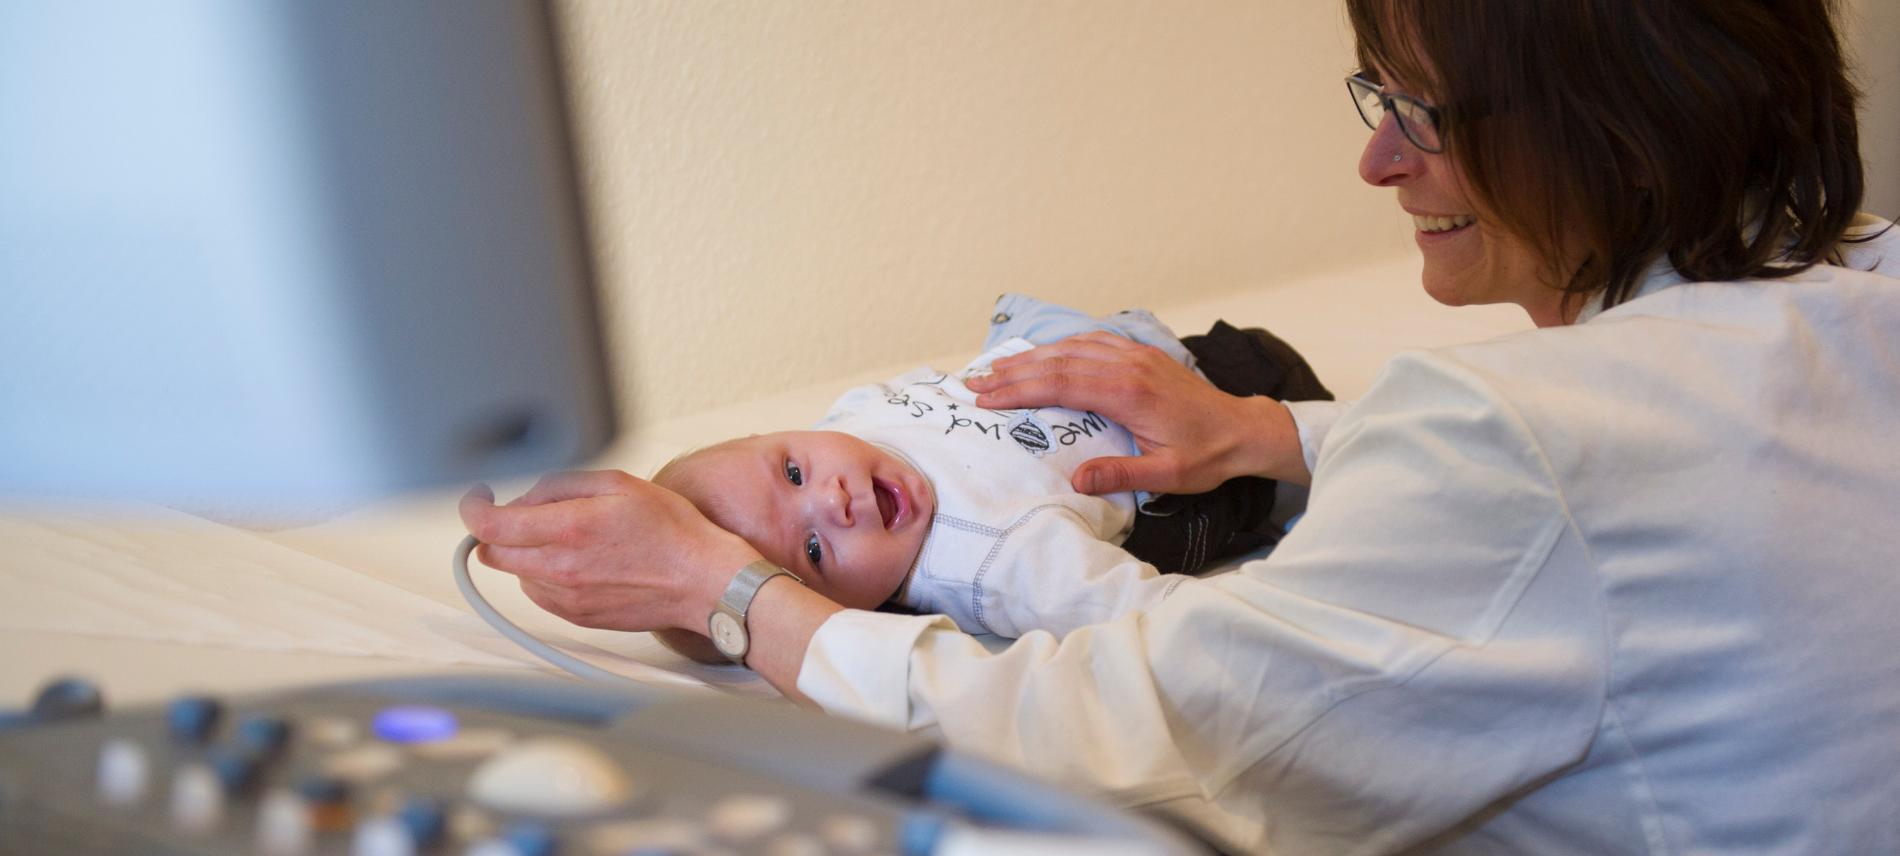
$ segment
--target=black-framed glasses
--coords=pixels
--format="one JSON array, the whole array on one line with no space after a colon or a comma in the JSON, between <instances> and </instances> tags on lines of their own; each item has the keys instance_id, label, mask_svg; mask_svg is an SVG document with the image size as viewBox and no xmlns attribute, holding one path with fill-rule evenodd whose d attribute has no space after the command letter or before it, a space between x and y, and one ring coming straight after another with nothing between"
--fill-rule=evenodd
<instances>
[{"instance_id":1,"label":"black-framed glasses","mask_svg":"<svg viewBox=\"0 0 1900 856\"><path fill-rule=\"evenodd\" d=\"M1397 119L1401 132L1414 146L1427 153L1441 153L1445 150L1440 126L1441 114L1439 109L1407 95L1386 93L1381 86L1357 74L1346 77L1345 82L1359 115L1368 127L1376 131L1386 115L1390 113Z\"/></svg>"}]
</instances>

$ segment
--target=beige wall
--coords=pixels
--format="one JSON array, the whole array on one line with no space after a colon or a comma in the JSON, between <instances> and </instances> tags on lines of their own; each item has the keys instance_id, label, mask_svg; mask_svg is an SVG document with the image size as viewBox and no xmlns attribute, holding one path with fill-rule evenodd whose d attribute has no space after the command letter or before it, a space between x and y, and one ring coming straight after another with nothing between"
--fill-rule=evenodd
<instances>
[{"instance_id":1,"label":"beige wall","mask_svg":"<svg viewBox=\"0 0 1900 856\"><path fill-rule=\"evenodd\" d=\"M1102 312L1252 287L1356 259L1405 253L1410 237L1389 195L1360 185L1354 165L1367 132L1353 113L1340 79L1352 64L1343 18L1336 3L1290 0L901 3L863 0L801 0L791 3L572 0L559 4L613 339L637 425L776 389L976 348L994 295L1018 289Z\"/></svg>"},{"instance_id":2,"label":"beige wall","mask_svg":"<svg viewBox=\"0 0 1900 856\"><path fill-rule=\"evenodd\" d=\"M1900 218L1900 0L1849 0L1844 5L1846 31L1857 62L1857 73L1864 90L1862 109L1862 149L1867 165L1867 199L1864 208L1889 218Z\"/></svg>"},{"instance_id":3,"label":"beige wall","mask_svg":"<svg viewBox=\"0 0 1900 856\"><path fill-rule=\"evenodd\" d=\"M976 348L991 298L1014 289L1099 311L1201 298L1412 251L1409 228L1388 193L1360 185L1354 166L1367 132L1353 115L1339 78L1353 64L1339 4L1328 0L1040 0L1032 3L694 0L565 0L558 2L614 350L636 426L777 390ZM1848 39L1863 59L1870 210L1900 215L1900 2L1847 0Z\"/></svg>"}]
</instances>

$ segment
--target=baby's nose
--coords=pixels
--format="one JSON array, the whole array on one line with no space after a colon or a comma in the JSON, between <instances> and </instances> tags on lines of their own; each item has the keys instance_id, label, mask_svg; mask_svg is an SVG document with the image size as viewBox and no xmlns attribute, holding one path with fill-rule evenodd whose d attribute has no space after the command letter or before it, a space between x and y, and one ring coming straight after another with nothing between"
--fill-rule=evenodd
<instances>
[{"instance_id":1,"label":"baby's nose","mask_svg":"<svg viewBox=\"0 0 1900 856\"><path fill-rule=\"evenodd\" d=\"M833 489L829 493L827 499L831 512L832 519L834 524L843 527L853 526L855 517L853 513L853 497L842 478L833 483Z\"/></svg>"}]
</instances>

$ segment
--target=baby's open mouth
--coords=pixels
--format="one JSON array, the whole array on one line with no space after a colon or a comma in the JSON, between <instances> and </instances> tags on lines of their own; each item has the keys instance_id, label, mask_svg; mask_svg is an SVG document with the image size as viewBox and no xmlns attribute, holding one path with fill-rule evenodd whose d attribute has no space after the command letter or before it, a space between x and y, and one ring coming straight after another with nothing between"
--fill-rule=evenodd
<instances>
[{"instance_id":1,"label":"baby's open mouth","mask_svg":"<svg viewBox=\"0 0 1900 856\"><path fill-rule=\"evenodd\" d=\"M883 528L890 529L901 520L903 508L902 496L894 486L879 480L873 480L873 489Z\"/></svg>"}]
</instances>

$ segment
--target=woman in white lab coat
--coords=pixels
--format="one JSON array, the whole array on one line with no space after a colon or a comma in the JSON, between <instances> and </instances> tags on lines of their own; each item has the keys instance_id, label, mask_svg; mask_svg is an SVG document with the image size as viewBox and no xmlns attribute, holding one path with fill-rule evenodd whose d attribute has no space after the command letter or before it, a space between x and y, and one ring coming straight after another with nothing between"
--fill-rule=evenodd
<instances>
[{"instance_id":1,"label":"woman in white lab coat","mask_svg":"<svg viewBox=\"0 0 1900 856\"><path fill-rule=\"evenodd\" d=\"M1862 194L1853 89L1823 0L1348 0L1363 68L1346 87L1373 132L1359 171L1416 217L1426 290L1445 304L1518 303L1540 329L1483 343L1399 356L1360 401L1338 405L1227 398L1133 343L1083 336L998 363L984 405L1002 408L1055 403L1107 413L1140 436L1143 457L1100 461L1076 475L1079 490L1203 490L1242 473L1313 483L1307 515L1267 560L1180 587L1156 609L1056 638L1036 632L993 654L939 618L846 611L785 578L735 573L761 557L675 496L620 472L557 475L505 508L472 493L462 510L490 565L516 573L537 603L580 624L628 629L717 627L720 596L747 602L727 643L782 691L834 711L919 730L1124 804L1170 811L1229 849L1343 852L1900 852L1900 621L1900 450L1900 235L1854 213Z\"/></svg>"}]
</instances>

